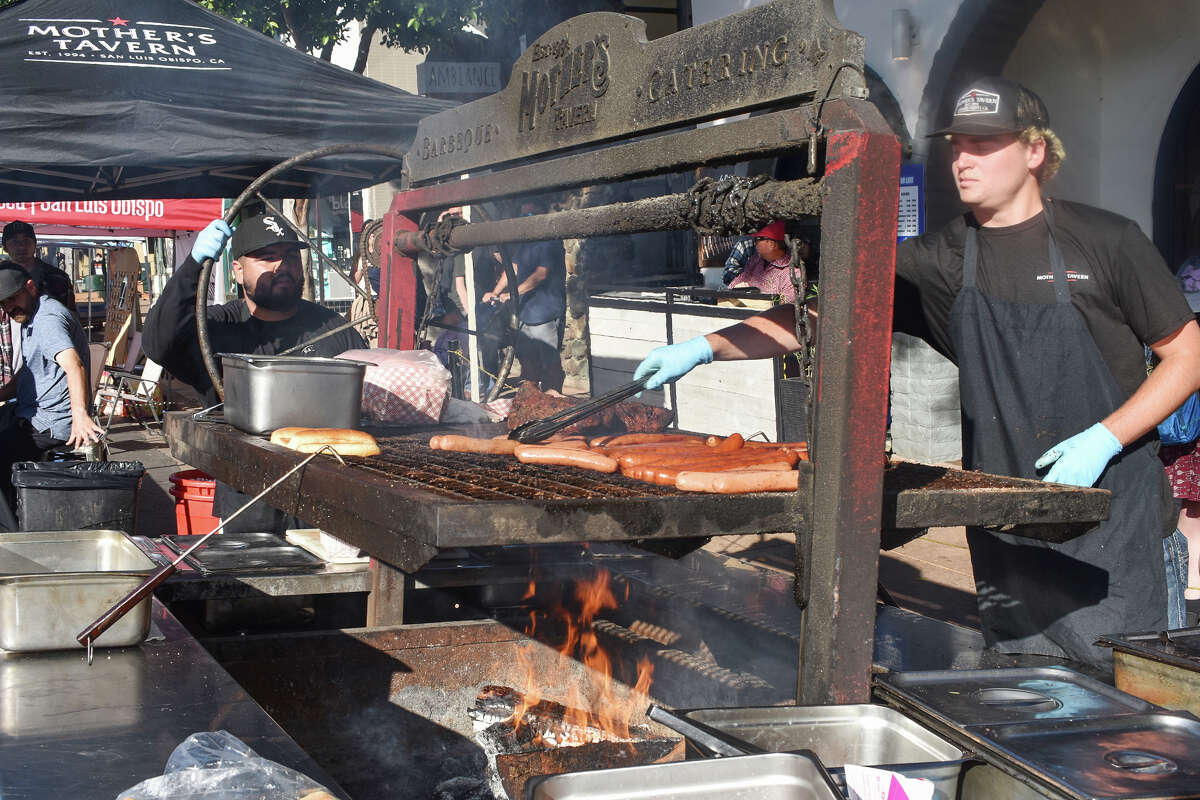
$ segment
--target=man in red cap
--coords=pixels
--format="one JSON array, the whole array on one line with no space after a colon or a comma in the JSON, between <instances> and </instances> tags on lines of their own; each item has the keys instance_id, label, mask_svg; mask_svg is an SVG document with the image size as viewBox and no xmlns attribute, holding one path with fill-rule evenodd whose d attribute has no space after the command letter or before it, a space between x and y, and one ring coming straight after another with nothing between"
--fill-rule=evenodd
<instances>
[{"instance_id":1,"label":"man in red cap","mask_svg":"<svg viewBox=\"0 0 1200 800\"><path fill-rule=\"evenodd\" d=\"M780 297L784 302L792 302L794 294L790 256L787 246L784 221L775 220L754 234L752 238L756 251L748 260L742 272L729 284L730 288L755 288L768 295Z\"/></svg>"}]
</instances>

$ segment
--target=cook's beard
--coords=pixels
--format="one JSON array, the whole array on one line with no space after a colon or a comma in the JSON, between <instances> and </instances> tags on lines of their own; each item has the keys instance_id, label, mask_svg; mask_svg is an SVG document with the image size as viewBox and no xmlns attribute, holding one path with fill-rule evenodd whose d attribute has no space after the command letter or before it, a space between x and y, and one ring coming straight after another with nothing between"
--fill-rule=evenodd
<instances>
[{"instance_id":1,"label":"cook's beard","mask_svg":"<svg viewBox=\"0 0 1200 800\"><path fill-rule=\"evenodd\" d=\"M254 291L247 288L246 292L249 299L262 308L274 311L289 311L296 307L301 297L302 289L300 283L291 283L290 286L273 284L268 291Z\"/></svg>"}]
</instances>

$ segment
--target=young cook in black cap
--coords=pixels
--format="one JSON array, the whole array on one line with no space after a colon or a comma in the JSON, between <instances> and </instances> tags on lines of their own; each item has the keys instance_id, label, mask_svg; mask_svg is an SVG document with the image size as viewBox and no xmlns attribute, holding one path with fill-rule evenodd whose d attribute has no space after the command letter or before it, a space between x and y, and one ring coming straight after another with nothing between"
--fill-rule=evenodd
<instances>
[{"instance_id":1,"label":"young cook in black cap","mask_svg":"<svg viewBox=\"0 0 1200 800\"><path fill-rule=\"evenodd\" d=\"M1112 490L1110 519L1062 545L971 528L968 533L983 632L990 647L1001 652L1043 654L1107 668L1111 652L1093 644L1102 633L1183 627L1186 542L1176 529L1174 503L1157 455L1156 426L1200 386L1200 330L1184 297L1155 247L1132 220L1078 203L1051 199L1042 192L1066 156L1043 103L1029 88L993 76L970 82L959 93L950 124L931 135L947 137L952 153L951 173L967 212L938 231L905 241L897 247L896 328L922 336L957 363L963 420L963 467L987 472ZM800 346L793 333L793 306L783 305L766 312L754 321L651 352L634 375L652 375L651 390L710 360L773 356ZM1149 345L1162 362L1147 378L1142 343ZM780 327L770 337L760 334L765 322Z\"/></svg>"},{"instance_id":2,"label":"young cook in black cap","mask_svg":"<svg viewBox=\"0 0 1200 800\"><path fill-rule=\"evenodd\" d=\"M346 322L337 312L301 298L303 279L300 251L307 247L280 216L261 214L242 220L235 231L218 218L198 234L189 257L176 270L146 317L142 343L147 357L163 365L168 372L193 387L212 406L219 401L203 363L194 318L200 263L206 258L219 259L229 241L233 276L243 296L222 305L208 305L206 319L212 352L273 355L286 351ZM260 502L237 518L226 531L271 531L281 533L289 527L299 527L295 520ZM364 349L367 345L357 331L351 328L333 334L301 349L294 355L331 357L351 349ZM227 516L249 498L218 482L213 511L219 516Z\"/></svg>"}]
</instances>

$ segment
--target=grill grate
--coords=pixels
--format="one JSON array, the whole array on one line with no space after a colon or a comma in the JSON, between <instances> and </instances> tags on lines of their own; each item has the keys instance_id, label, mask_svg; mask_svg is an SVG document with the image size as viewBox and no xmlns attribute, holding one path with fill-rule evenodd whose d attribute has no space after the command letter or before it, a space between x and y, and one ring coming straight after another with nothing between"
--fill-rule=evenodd
<instances>
[{"instance_id":1,"label":"grill grate","mask_svg":"<svg viewBox=\"0 0 1200 800\"><path fill-rule=\"evenodd\" d=\"M678 495L673 488L655 486L614 474L610 475L569 468L521 464L511 457L432 450L424 442L394 437L379 437L381 456L355 461L355 467L384 476L390 480L452 499L493 501L636 498Z\"/></svg>"}]
</instances>

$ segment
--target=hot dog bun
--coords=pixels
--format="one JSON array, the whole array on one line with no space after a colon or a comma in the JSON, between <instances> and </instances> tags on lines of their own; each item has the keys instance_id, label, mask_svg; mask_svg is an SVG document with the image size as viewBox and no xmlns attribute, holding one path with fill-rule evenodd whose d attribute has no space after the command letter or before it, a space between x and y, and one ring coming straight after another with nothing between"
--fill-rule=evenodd
<instances>
[{"instance_id":1,"label":"hot dog bun","mask_svg":"<svg viewBox=\"0 0 1200 800\"><path fill-rule=\"evenodd\" d=\"M318 452L322 447L329 446L340 455L365 457L377 455L381 452L374 437L363 431L351 429L327 428L307 428L294 431L286 444L288 448L304 453Z\"/></svg>"},{"instance_id":2,"label":"hot dog bun","mask_svg":"<svg viewBox=\"0 0 1200 800\"><path fill-rule=\"evenodd\" d=\"M270 439L271 443L286 446L293 435L299 431L304 430L306 428L293 426L280 428L272 432Z\"/></svg>"}]
</instances>

